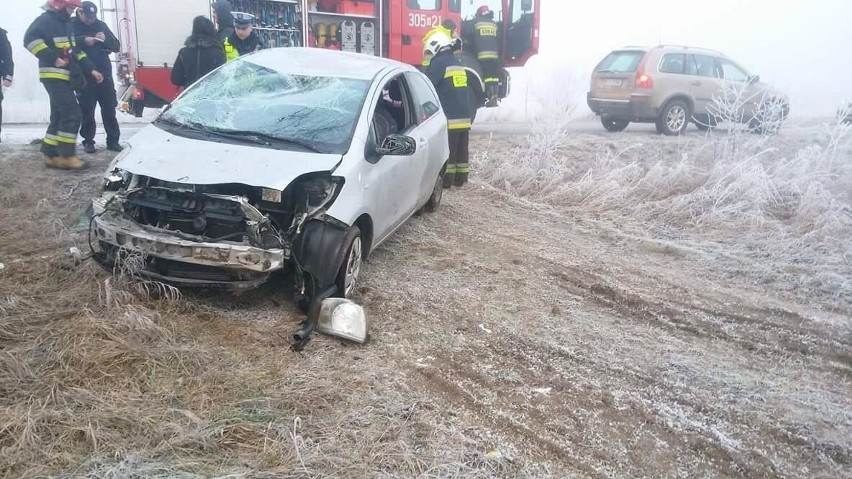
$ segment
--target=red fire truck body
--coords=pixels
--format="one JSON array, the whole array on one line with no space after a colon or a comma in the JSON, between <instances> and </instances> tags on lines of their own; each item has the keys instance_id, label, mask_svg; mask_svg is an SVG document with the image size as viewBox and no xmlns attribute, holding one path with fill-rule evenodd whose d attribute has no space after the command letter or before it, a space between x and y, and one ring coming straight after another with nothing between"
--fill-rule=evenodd
<instances>
[{"instance_id":1,"label":"red fire truck body","mask_svg":"<svg viewBox=\"0 0 852 479\"><path fill-rule=\"evenodd\" d=\"M521 67L539 48L540 0L230 0L234 11L248 12L256 16L255 30L268 47L303 46L338 49L372 55L378 55L414 65L421 65L423 49L422 39L427 32L449 18L458 26L457 33L463 30L463 23L472 21L476 9L483 5L490 6L500 30L501 60L504 67ZM118 57L119 71L123 86L119 94L123 109L141 117L144 107L158 108L172 101L180 91L170 82L171 66L190 31L193 18L199 15L211 15L211 0L115 0L118 31L124 50ZM505 71L501 83L501 99L509 92L509 75ZM477 68L471 55L463 53L472 72Z\"/></svg>"}]
</instances>

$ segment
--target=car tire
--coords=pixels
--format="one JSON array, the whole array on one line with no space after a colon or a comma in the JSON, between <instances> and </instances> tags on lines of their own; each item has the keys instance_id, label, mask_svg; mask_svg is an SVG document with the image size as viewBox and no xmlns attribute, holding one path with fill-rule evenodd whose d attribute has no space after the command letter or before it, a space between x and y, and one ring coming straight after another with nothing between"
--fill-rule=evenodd
<instances>
[{"instance_id":1,"label":"car tire","mask_svg":"<svg viewBox=\"0 0 852 479\"><path fill-rule=\"evenodd\" d=\"M615 120L603 117L601 117L601 123L604 128L609 132L620 132L626 129L630 122L626 120Z\"/></svg>"},{"instance_id":2,"label":"car tire","mask_svg":"<svg viewBox=\"0 0 852 479\"><path fill-rule=\"evenodd\" d=\"M718 126L718 121L714 115L709 114L699 117L693 117L693 121L695 125L699 130L704 131L708 131L714 129Z\"/></svg>"},{"instance_id":3,"label":"car tire","mask_svg":"<svg viewBox=\"0 0 852 479\"><path fill-rule=\"evenodd\" d=\"M346 246L346 254L335 279L334 285L336 290L332 297L348 298L355 288L363 257L361 234L360 230L357 226L353 226L348 231L344 239ZM303 279L305 290L304 295L297 298L296 305L302 313L308 314L312 302L317 294L315 282L309 272L303 271ZM353 255L353 250L357 259L356 264L356 268L355 281L351 281L350 259ZM347 294L347 284L350 288ZM349 273L350 280L346 280Z\"/></svg>"},{"instance_id":4,"label":"car tire","mask_svg":"<svg viewBox=\"0 0 852 479\"><path fill-rule=\"evenodd\" d=\"M444 188L443 186L445 167L442 167L437 177L431 196L423 208L426 212L432 213L436 211L440 206L442 200Z\"/></svg>"},{"instance_id":5,"label":"car tire","mask_svg":"<svg viewBox=\"0 0 852 479\"><path fill-rule=\"evenodd\" d=\"M783 125L789 112L789 106L782 100L774 98L766 101L761 104L756 115L748 123L749 130L753 133L765 135L773 135L778 133Z\"/></svg>"},{"instance_id":6,"label":"car tire","mask_svg":"<svg viewBox=\"0 0 852 479\"><path fill-rule=\"evenodd\" d=\"M691 114L688 104L682 100L677 99L669 101L662 110L660 115L656 122L657 131L666 136L675 136L683 134L688 127Z\"/></svg>"},{"instance_id":7,"label":"car tire","mask_svg":"<svg viewBox=\"0 0 852 479\"><path fill-rule=\"evenodd\" d=\"M344 260L340 267L336 280L337 292L335 296L343 298L350 298L356 287L363 261L363 244L360 229L356 226L352 226L348 231L343 242L346 246Z\"/></svg>"}]
</instances>

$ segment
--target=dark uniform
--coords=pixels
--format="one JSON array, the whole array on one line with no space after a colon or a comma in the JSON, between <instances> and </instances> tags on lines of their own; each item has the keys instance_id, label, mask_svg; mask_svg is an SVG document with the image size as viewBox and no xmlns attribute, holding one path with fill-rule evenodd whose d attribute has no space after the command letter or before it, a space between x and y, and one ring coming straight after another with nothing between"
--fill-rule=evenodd
<instances>
[{"instance_id":1,"label":"dark uniform","mask_svg":"<svg viewBox=\"0 0 852 479\"><path fill-rule=\"evenodd\" d=\"M0 28L0 83L11 83L14 75L14 66L11 45L8 39L7 33L4 29ZM0 132L2 132L2 107L3 95L2 88L0 88Z\"/></svg>"},{"instance_id":2,"label":"dark uniform","mask_svg":"<svg viewBox=\"0 0 852 479\"><path fill-rule=\"evenodd\" d=\"M78 133L81 121L81 113L75 95L75 90L82 91L89 75L95 71L85 52L76 48L70 17L64 7L57 10L49 10L40 15L28 28L24 37L24 46L38 58L40 80L49 95L51 108L50 123L41 148L48 166L75 168L83 167L75 153ZM56 65L59 58L68 61L67 65L61 67ZM67 165L69 159L75 160Z\"/></svg>"},{"instance_id":3,"label":"dark uniform","mask_svg":"<svg viewBox=\"0 0 852 479\"><path fill-rule=\"evenodd\" d=\"M117 99L112 72L112 64L109 55L120 51L120 42L103 21L96 20L90 25L84 23L79 15L73 23L76 44L85 52L94 66L104 77L104 81L99 84L90 81L79 97L79 102L82 115L82 125L80 131L84 146L88 152L94 152L94 138L96 131L95 111L96 105L100 105L102 122L106 133L107 147L113 151L121 151L120 141L120 129L116 115ZM82 9L86 15L95 18L97 14L97 7L91 2L83 2ZM90 46L85 43L86 37L94 37L101 32L104 36L104 42L97 41L94 45Z\"/></svg>"},{"instance_id":4,"label":"dark uniform","mask_svg":"<svg viewBox=\"0 0 852 479\"><path fill-rule=\"evenodd\" d=\"M501 68L499 55L500 43L498 35L498 27L493 18L493 14L490 10L486 13L477 15L475 19L472 43L472 47L478 61L482 68L486 90L486 96L493 101L498 96L500 72Z\"/></svg>"},{"instance_id":5,"label":"dark uniform","mask_svg":"<svg viewBox=\"0 0 852 479\"><path fill-rule=\"evenodd\" d=\"M467 181L470 172L469 163L469 135L472 119L472 106L470 102L470 97L467 72L451 49L447 48L439 52L432 58L426 74L434 85L438 94L443 109L447 117L448 121L450 155L444 179L444 187L457 186L463 186Z\"/></svg>"}]
</instances>

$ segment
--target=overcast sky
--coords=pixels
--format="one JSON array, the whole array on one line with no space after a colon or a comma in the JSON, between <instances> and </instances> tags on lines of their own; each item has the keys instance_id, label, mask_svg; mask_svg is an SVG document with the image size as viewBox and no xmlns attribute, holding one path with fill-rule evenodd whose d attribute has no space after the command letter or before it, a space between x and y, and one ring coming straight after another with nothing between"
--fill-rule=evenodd
<instances>
[{"instance_id":1,"label":"overcast sky","mask_svg":"<svg viewBox=\"0 0 852 479\"><path fill-rule=\"evenodd\" d=\"M541 54L521 73L516 73L515 89L508 110L521 111L526 98L523 77L544 72L573 70L582 79L567 92L556 90L546 95L570 94L582 99L588 87L588 74L596 63L611 50L626 45L652 45L660 42L701 46L724 52L753 73L760 74L762 79L788 92L792 100L794 115L831 116L842 99L852 97L852 29L848 26L852 15L852 0L714 0L707 2L684 0L541 0L544 12L541 35ZM5 112L8 121L43 121L48 116L45 96L35 76L36 60L21 46L24 30L38 13L42 0L0 0L0 27L7 29L15 51L18 71L14 88L6 92Z\"/></svg>"}]
</instances>

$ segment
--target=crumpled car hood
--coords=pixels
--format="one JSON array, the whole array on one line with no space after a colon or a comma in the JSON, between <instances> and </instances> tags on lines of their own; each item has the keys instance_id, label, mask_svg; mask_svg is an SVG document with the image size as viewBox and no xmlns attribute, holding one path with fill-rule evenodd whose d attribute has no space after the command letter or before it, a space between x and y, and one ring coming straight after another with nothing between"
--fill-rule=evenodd
<instances>
[{"instance_id":1,"label":"crumpled car hood","mask_svg":"<svg viewBox=\"0 0 852 479\"><path fill-rule=\"evenodd\" d=\"M213 184L236 183L279 190L283 190L295 179L304 174L320 171L333 171L343 158L335 154L322 154L300 151L287 151L244 145L238 145L186 138L173 135L151 124L139 132L129 141L132 150L113 166L128 172L170 182L189 184Z\"/></svg>"}]
</instances>

